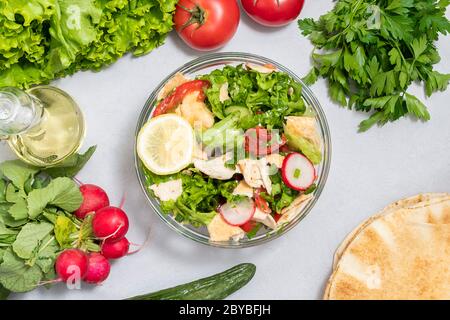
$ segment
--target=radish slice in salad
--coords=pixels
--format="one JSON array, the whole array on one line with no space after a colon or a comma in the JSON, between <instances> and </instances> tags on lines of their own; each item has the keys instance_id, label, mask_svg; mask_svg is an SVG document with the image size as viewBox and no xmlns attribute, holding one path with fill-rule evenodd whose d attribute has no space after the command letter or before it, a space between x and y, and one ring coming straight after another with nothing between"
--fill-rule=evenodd
<instances>
[{"instance_id":1,"label":"radish slice in salad","mask_svg":"<svg viewBox=\"0 0 450 320\"><path fill-rule=\"evenodd\" d=\"M310 160L303 155L299 153L291 153L284 159L282 169L282 178L285 184L290 188L299 191L304 191L310 187L314 182L316 178L316 171L314 166Z\"/></svg>"},{"instance_id":2,"label":"radish slice in salad","mask_svg":"<svg viewBox=\"0 0 450 320\"><path fill-rule=\"evenodd\" d=\"M219 211L225 222L230 225L235 226L239 226L243 225L252 219L256 209L254 202L250 198L246 198L234 203L228 202L219 207Z\"/></svg>"}]
</instances>

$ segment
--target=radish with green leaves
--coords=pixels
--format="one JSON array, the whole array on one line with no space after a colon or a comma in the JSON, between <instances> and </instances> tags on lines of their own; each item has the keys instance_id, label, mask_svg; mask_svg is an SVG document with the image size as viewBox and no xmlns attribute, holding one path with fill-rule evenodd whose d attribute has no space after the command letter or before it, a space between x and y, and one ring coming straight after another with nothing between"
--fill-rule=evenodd
<instances>
[{"instance_id":1,"label":"radish with green leaves","mask_svg":"<svg viewBox=\"0 0 450 320\"><path fill-rule=\"evenodd\" d=\"M77 218L84 219L87 214L101 209L110 205L110 202L107 193L101 188L95 185L91 184L84 184L79 187L81 193L83 197L83 201L79 209L74 212Z\"/></svg>"},{"instance_id":2,"label":"radish with green leaves","mask_svg":"<svg viewBox=\"0 0 450 320\"><path fill-rule=\"evenodd\" d=\"M55 267L56 272L58 276L58 280L66 282L72 277L78 277L82 280L84 278L88 269L88 257L84 251L77 249L68 249L59 254L56 260Z\"/></svg>"},{"instance_id":3,"label":"radish with green leaves","mask_svg":"<svg viewBox=\"0 0 450 320\"><path fill-rule=\"evenodd\" d=\"M99 284L106 280L109 275L110 271L110 264L108 260L102 254L93 252L89 255L88 262L88 266L87 271L83 280L88 283L93 284Z\"/></svg>"},{"instance_id":4,"label":"radish with green leaves","mask_svg":"<svg viewBox=\"0 0 450 320\"><path fill-rule=\"evenodd\" d=\"M0 300L10 293L26 292L45 285L65 282L70 288L73 284L77 287L83 281L96 284L103 282L107 278L111 268L108 259L122 257L139 251L142 246L137 250L129 252L131 244L124 237L129 227L128 218L121 208L125 200L124 196L119 208L109 207L109 197L104 190L96 185L81 183L73 176L80 170L92 153L87 156L75 154L74 159L67 162L68 166L40 169L28 165L18 160L0 162L0 216L7 217L5 221L0 217ZM2 215L2 204L6 213Z\"/></svg>"},{"instance_id":5,"label":"radish with green leaves","mask_svg":"<svg viewBox=\"0 0 450 320\"><path fill-rule=\"evenodd\" d=\"M99 210L96 212L92 221L92 229L95 236L100 239L111 241L117 241L123 238L127 232L129 227L129 223L128 218L126 214L122 209L112 206L108 206Z\"/></svg>"},{"instance_id":6,"label":"radish with green leaves","mask_svg":"<svg viewBox=\"0 0 450 320\"><path fill-rule=\"evenodd\" d=\"M299 191L304 191L308 189L314 182L316 178L316 171L314 166L310 160L303 155L299 153L291 153L284 159L282 167L282 178L284 183L290 188Z\"/></svg>"}]
</instances>

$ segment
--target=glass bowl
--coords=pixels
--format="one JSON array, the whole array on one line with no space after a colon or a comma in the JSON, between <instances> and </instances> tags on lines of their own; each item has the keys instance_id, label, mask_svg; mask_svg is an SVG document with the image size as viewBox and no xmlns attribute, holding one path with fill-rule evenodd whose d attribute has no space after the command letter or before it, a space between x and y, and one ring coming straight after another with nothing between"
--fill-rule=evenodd
<instances>
[{"instance_id":1,"label":"glass bowl","mask_svg":"<svg viewBox=\"0 0 450 320\"><path fill-rule=\"evenodd\" d=\"M176 73L180 72L189 78L193 78L199 75L208 73L215 69L220 69L227 65L235 65L249 63L260 65L270 64L276 67L280 71L287 73L294 79L303 85L303 97L305 101L315 112L323 143L323 160L321 164L316 167L318 178L316 182L317 186L312 198L299 214L290 222L280 229L272 230L264 230L250 239L245 238L238 241L214 242L210 241L208 232L206 227L198 228L177 222L170 214L165 214L161 209L158 200L151 195L145 183L146 179L144 173L143 165L135 150L135 164L138 178L141 186L151 206L156 213L167 225L178 233L188 238L203 244L225 248L243 248L258 245L276 239L296 226L312 209L319 197L323 189L326 182L330 166L331 148L330 135L327 121L324 113L316 97L297 75L282 65L270 59L264 57L246 53L216 53L202 56L184 65L176 70L160 83L152 93L148 99L141 113L137 124L136 133L136 137L143 126L150 118L157 100L157 96L160 91L168 80L173 77Z\"/></svg>"}]
</instances>

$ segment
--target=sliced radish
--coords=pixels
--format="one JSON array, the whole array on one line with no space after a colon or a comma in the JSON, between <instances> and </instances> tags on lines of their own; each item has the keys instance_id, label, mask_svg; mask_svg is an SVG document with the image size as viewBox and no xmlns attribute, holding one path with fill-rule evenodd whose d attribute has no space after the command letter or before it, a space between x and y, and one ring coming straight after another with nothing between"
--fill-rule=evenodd
<instances>
[{"instance_id":1,"label":"sliced radish","mask_svg":"<svg viewBox=\"0 0 450 320\"><path fill-rule=\"evenodd\" d=\"M252 219L256 209L254 202L250 198L245 198L238 202L234 203L230 203L228 202L219 207L219 211L225 222L230 225L235 226L239 226L243 225Z\"/></svg>"},{"instance_id":2,"label":"sliced radish","mask_svg":"<svg viewBox=\"0 0 450 320\"><path fill-rule=\"evenodd\" d=\"M299 191L303 191L309 188L314 182L316 178L316 171L314 166L310 160L303 155L299 153L291 153L284 159L282 169L282 177L285 184L290 188Z\"/></svg>"}]
</instances>

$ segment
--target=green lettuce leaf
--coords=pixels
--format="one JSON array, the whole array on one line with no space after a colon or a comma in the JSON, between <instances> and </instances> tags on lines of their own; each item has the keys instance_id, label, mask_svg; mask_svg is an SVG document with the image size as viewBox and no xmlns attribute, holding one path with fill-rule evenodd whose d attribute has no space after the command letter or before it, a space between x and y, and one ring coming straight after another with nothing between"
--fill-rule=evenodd
<instances>
[{"instance_id":1,"label":"green lettuce leaf","mask_svg":"<svg viewBox=\"0 0 450 320\"><path fill-rule=\"evenodd\" d=\"M52 40L48 57L49 62L46 68L47 72L55 74L69 67L75 61L77 56L85 46L89 46L96 38L97 34L94 26L100 22L101 10L95 5L95 1L91 0L59 0L55 2L56 6L55 14L51 18L51 26L49 30Z\"/></svg>"},{"instance_id":2,"label":"green lettuce leaf","mask_svg":"<svg viewBox=\"0 0 450 320\"><path fill-rule=\"evenodd\" d=\"M29 26L34 21L38 22L42 22L49 17L54 14L54 8L57 1L55 0L10 0L6 1L1 1L2 6L0 6L0 13L4 15L8 20L12 21L16 21L19 14L19 21L25 26Z\"/></svg>"},{"instance_id":3,"label":"green lettuce leaf","mask_svg":"<svg viewBox=\"0 0 450 320\"><path fill-rule=\"evenodd\" d=\"M264 74L249 70L243 65L236 66L227 66L222 69L213 70L210 74L202 76L201 78L210 82L211 86L206 91L207 98L212 110L216 117L222 119L226 118L227 113L227 108L237 106L248 108L250 115L239 120L238 128L245 130L260 125L269 129L282 129L284 118L289 115L304 115L306 108L302 95L302 86L287 74L282 72L273 72L268 74ZM228 91L229 99L221 102L220 95L220 89L224 83L228 83Z\"/></svg>"},{"instance_id":4,"label":"green lettuce leaf","mask_svg":"<svg viewBox=\"0 0 450 320\"><path fill-rule=\"evenodd\" d=\"M270 203L271 209L275 212L280 212L284 208L289 206L298 196L299 192L292 189L286 186L282 180L281 173L277 171L277 174L269 176L272 182L272 194L262 193L261 192L261 196Z\"/></svg>"},{"instance_id":5,"label":"green lettuce leaf","mask_svg":"<svg viewBox=\"0 0 450 320\"><path fill-rule=\"evenodd\" d=\"M47 83L53 79L70 75L80 70L98 70L114 62L128 52L132 52L136 56L144 55L162 44L167 34L172 30L173 22L172 18L177 0L9 0L0 0L0 86L14 86L26 88L34 84Z\"/></svg>"},{"instance_id":6,"label":"green lettuce leaf","mask_svg":"<svg viewBox=\"0 0 450 320\"><path fill-rule=\"evenodd\" d=\"M176 220L183 223L189 223L197 227L208 225L210 221L214 218L220 198L227 200L237 200L236 196L231 193L237 185L237 181L224 181L213 179L206 177L196 169L191 168L182 173L170 176L157 176L146 169L146 181L147 185L157 184L175 179L182 179L183 194L175 201L167 201L159 203L163 212L174 215Z\"/></svg>"},{"instance_id":7,"label":"green lettuce leaf","mask_svg":"<svg viewBox=\"0 0 450 320\"><path fill-rule=\"evenodd\" d=\"M299 136L292 136L285 130L286 139L287 137L289 147L294 150L302 152L313 164L319 164L322 160L322 153L320 149L313 143L307 139L303 137Z\"/></svg>"}]
</instances>

